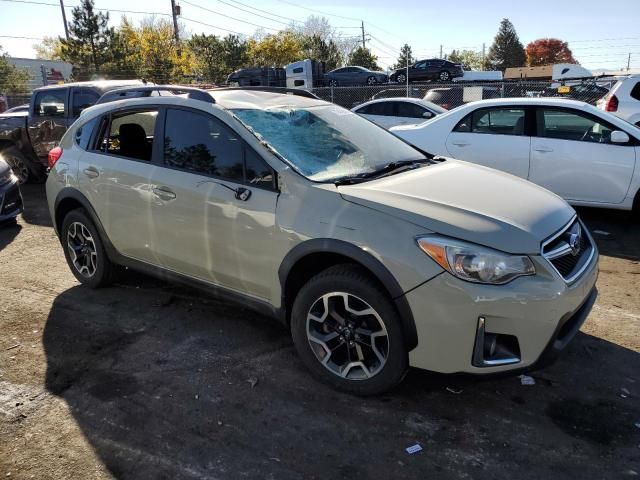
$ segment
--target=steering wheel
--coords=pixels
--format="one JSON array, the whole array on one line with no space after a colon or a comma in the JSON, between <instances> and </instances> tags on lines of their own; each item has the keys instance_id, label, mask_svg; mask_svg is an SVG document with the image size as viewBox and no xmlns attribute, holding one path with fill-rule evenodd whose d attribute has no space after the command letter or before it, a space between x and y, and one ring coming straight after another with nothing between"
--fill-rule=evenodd
<instances>
[{"instance_id":1,"label":"steering wheel","mask_svg":"<svg viewBox=\"0 0 640 480\"><path fill-rule=\"evenodd\" d=\"M586 141L598 143L601 143L601 137L595 137L592 131L592 128L588 128L583 135L581 139L581 141Z\"/></svg>"}]
</instances>

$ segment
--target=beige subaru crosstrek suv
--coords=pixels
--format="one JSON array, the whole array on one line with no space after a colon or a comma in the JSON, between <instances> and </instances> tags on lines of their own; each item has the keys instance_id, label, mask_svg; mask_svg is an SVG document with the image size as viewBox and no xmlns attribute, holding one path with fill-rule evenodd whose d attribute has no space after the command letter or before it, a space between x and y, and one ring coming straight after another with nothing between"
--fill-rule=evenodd
<instances>
[{"instance_id":1,"label":"beige subaru crosstrek suv","mask_svg":"<svg viewBox=\"0 0 640 480\"><path fill-rule=\"evenodd\" d=\"M598 253L594 241L574 211L563 199L529 182L490 169L421 152L361 116L302 92L223 89L174 95L149 95L99 104L85 111L50 154L50 173L46 187L50 211L71 270L82 284L94 288L110 284L118 264L195 286L274 315L289 327L298 353L309 369L336 388L362 395L380 393L400 382L409 366L447 373L460 372L483 374L536 368L552 359L575 335L595 302ZM124 92L122 98L138 96Z\"/></svg>"}]
</instances>

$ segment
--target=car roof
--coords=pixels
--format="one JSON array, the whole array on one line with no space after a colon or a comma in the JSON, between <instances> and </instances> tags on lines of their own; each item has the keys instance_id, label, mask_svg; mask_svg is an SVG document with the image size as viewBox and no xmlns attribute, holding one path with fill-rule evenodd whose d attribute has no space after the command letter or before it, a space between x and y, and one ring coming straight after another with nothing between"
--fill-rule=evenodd
<instances>
[{"instance_id":1,"label":"car roof","mask_svg":"<svg viewBox=\"0 0 640 480\"><path fill-rule=\"evenodd\" d=\"M511 98L504 98L481 100L468 103L463 106L483 106L518 105L523 105L562 106L582 108L590 106L588 103L576 100L560 98L534 97L515 97Z\"/></svg>"},{"instance_id":2,"label":"car roof","mask_svg":"<svg viewBox=\"0 0 640 480\"><path fill-rule=\"evenodd\" d=\"M74 82L50 85L37 88L33 91L39 91L70 87L94 87L100 89L111 89L119 87L123 87L144 84L141 80L97 80L93 81Z\"/></svg>"},{"instance_id":3,"label":"car roof","mask_svg":"<svg viewBox=\"0 0 640 480\"><path fill-rule=\"evenodd\" d=\"M400 101L401 102L412 103L420 105L429 107L435 105L431 102L429 102L422 99L409 97L390 97L388 98L383 98L370 100L354 107L353 111L354 110L366 105L379 103L394 102Z\"/></svg>"}]
</instances>

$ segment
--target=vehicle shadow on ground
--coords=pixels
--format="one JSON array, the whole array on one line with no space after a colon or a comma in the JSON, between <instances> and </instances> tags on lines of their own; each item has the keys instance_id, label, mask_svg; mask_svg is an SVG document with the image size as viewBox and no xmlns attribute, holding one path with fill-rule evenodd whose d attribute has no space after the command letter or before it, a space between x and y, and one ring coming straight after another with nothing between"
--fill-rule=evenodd
<instances>
[{"instance_id":1,"label":"vehicle shadow on ground","mask_svg":"<svg viewBox=\"0 0 640 480\"><path fill-rule=\"evenodd\" d=\"M626 259L640 262L640 221L632 212L583 207L576 210L592 234L602 255Z\"/></svg>"},{"instance_id":2,"label":"vehicle shadow on ground","mask_svg":"<svg viewBox=\"0 0 640 480\"><path fill-rule=\"evenodd\" d=\"M10 244L19 234L22 228L20 225L14 222L7 222L3 224L0 222L0 251Z\"/></svg>"},{"instance_id":3,"label":"vehicle shadow on ground","mask_svg":"<svg viewBox=\"0 0 640 480\"><path fill-rule=\"evenodd\" d=\"M47 205L46 193L44 184L24 184L20 186L24 202L24 210L22 214L22 219L27 223L35 225L52 227L53 226Z\"/></svg>"},{"instance_id":4,"label":"vehicle shadow on ground","mask_svg":"<svg viewBox=\"0 0 640 480\"><path fill-rule=\"evenodd\" d=\"M440 375L411 371L401 386L387 395L363 399L335 392L310 376L297 358L286 330L273 321L232 304L221 303L185 288L134 276L115 287L94 291L78 286L61 293L54 301L42 336L47 363L46 388L69 404L71 413L110 473L119 479L160 478L425 478L430 473L438 478L617 478L636 465L640 430L633 425L640 420L640 355L623 347L580 333L560 363L535 375L536 386L523 386L517 377L485 379ZM419 442L425 451L409 456L404 448Z\"/></svg>"}]
</instances>

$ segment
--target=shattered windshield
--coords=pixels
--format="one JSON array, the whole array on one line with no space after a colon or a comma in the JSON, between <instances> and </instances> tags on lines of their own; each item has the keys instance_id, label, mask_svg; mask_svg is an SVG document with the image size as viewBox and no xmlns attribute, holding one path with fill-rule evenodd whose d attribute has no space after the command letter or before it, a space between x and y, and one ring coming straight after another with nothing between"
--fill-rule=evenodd
<instances>
[{"instance_id":1,"label":"shattered windshield","mask_svg":"<svg viewBox=\"0 0 640 480\"><path fill-rule=\"evenodd\" d=\"M261 140L266 142L301 174L314 181L329 181L375 171L381 167L392 162L424 159L422 154L393 135L350 111L331 105L308 107L276 107L265 109L232 109L233 113L257 135Z\"/></svg>"}]
</instances>

